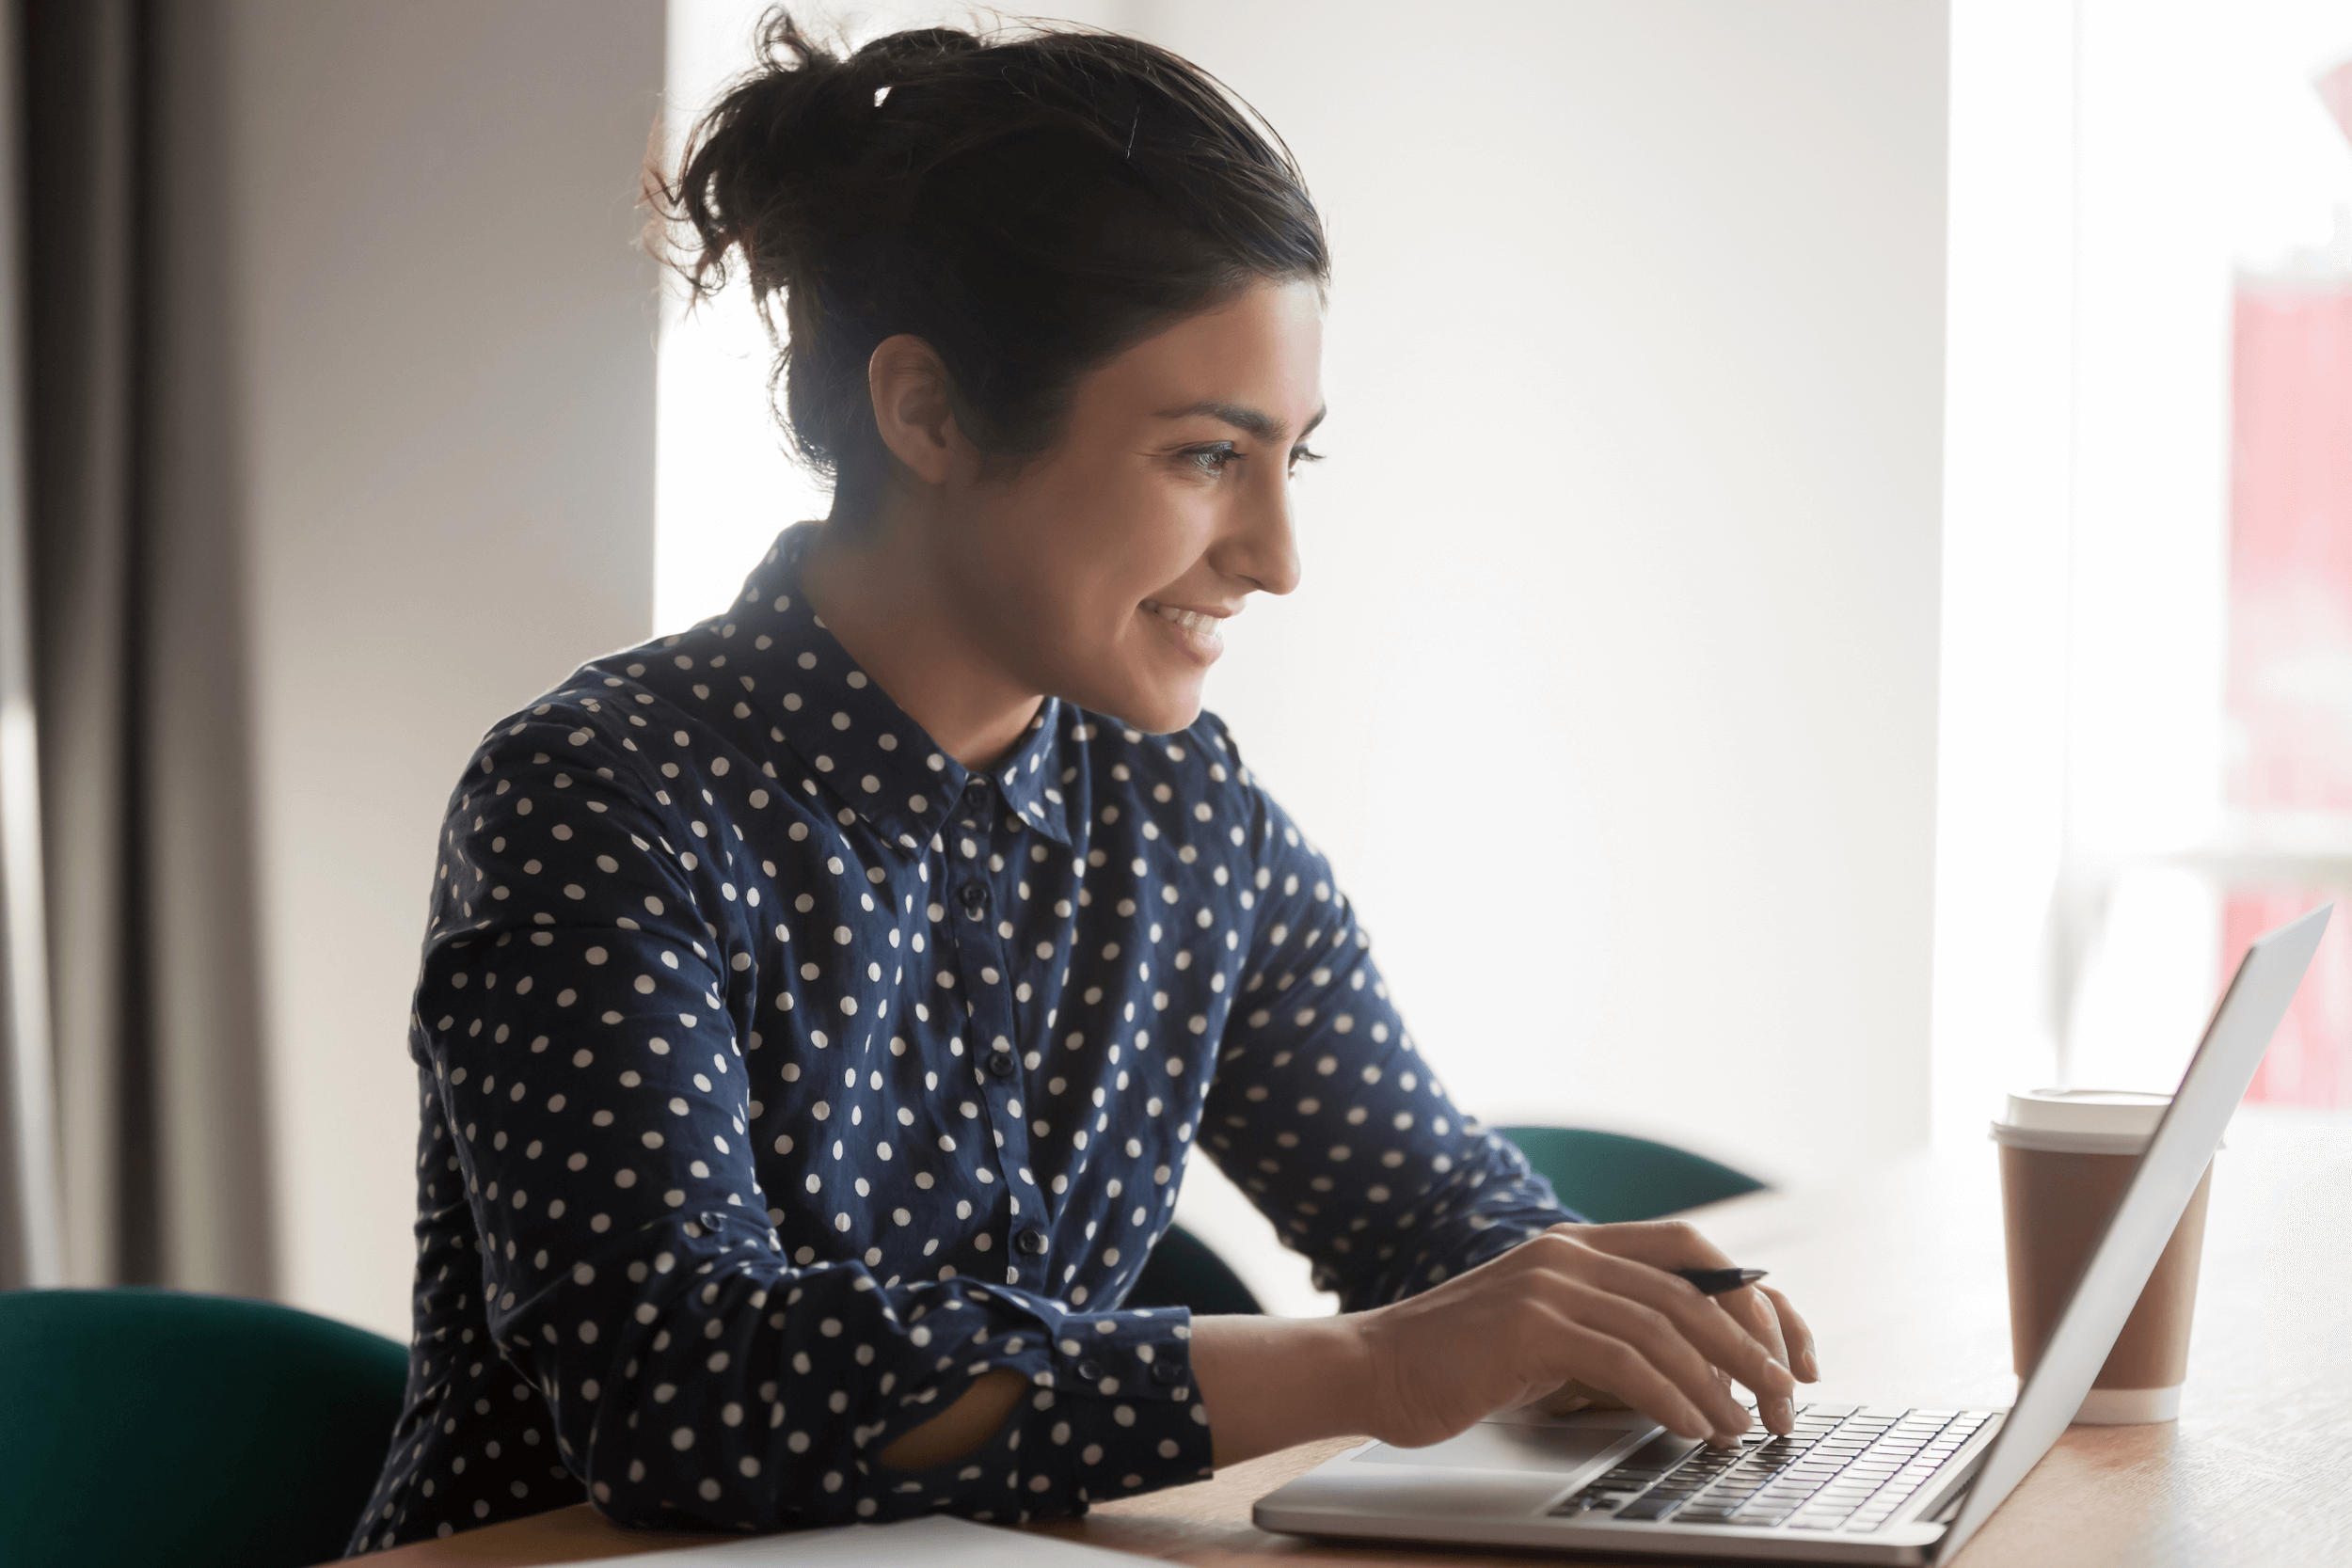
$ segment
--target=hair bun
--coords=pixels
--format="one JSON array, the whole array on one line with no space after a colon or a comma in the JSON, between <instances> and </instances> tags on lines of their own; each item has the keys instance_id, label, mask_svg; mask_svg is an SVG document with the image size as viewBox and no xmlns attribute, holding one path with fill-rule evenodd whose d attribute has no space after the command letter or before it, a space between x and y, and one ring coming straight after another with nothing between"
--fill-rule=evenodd
<instances>
[{"instance_id":1,"label":"hair bun","mask_svg":"<svg viewBox=\"0 0 2352 1568\"><path fill-rule=\"evenodd\" d=\"M674 183L653 172L647 183L669 260L697 299L722 289L739 262L779 348L774 375L801 457L837 480L836 508L887 471L865 387L866 362L884 337L912 333L937 351L961 397L959 422L985 451L1041 451L1078 374L1173 313L1199 309L1251 277L1325 279L1329 266L1318 215L1280 139L1200 69L1161 49L1117 34L1026 26L986 37L943 26L880 37L845 57L817 45L781 8L762 20L755 68L730 84L695 125ZM779 332L771 305L782 294L786 330Z\"/></svg>"}]
</instances>

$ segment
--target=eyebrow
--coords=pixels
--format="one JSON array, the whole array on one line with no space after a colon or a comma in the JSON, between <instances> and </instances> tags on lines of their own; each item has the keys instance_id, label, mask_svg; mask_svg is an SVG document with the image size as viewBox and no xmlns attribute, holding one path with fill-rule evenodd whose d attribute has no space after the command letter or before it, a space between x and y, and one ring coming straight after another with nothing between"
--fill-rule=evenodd
<instances>
[{"instance_id":1,"label":"eyebrow","mask_svg":"<svg viewBox=\"0 0 2352 1568\"><path fill-rule=\"evenodd\" d=\"M1245 405L1208 400L1181 408L1164 411L1160 417L1170 420L1196 417L1206 417L1216 419L1257 438L1270 440L1282 431L1281 421L1260 410ZM1297 437L1302 440L1323 422L1328 412L1327 404L1309 420Z\"/></svg>"}]
</instances>

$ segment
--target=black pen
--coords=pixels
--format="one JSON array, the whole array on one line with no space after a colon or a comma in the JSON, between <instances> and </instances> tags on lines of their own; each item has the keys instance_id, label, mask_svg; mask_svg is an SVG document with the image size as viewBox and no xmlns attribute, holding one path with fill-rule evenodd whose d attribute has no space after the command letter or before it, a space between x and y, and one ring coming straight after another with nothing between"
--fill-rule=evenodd
<instances>
[{"instance_id":1,"label":"black pen","mask_svg":"<svg viewBox=\"0 0 2352 1568\"><path fill-rule=\"evenodd\" d=\"M1696 1287L1705 1295L1715 1296L1751 1284L1766 1276L1767 1271L1731 1267L1717 1269L1683 1269L1668 1271Z\"/></svg>"}]
</instances>

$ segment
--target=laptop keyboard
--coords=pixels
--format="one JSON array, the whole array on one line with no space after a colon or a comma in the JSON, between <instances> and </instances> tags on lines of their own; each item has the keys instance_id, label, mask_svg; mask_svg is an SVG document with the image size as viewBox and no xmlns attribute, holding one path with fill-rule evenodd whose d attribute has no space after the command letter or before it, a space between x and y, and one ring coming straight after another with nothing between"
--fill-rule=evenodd
<instances>
[{"instance_id":1,"label":"laptop keyboard","mask_svg":"<svg viewBox=\"0 0 2352 1568\"><path fill-rule=\"evenodd\" d=\"M1877 1411L1854 1406L1813 1404L1798 1407L1789 1436L1745 1435L1735 1448L1697 1447L1680 1454L1681 1439L1654 1439L1549 1512L1556 1515L1607 1517L1616 1521L1722 1525L1812 1531L1867 1531L1881 1527L1993 1418L1994 1413L1947 1410Z\"/></svg>"}]
</instances>

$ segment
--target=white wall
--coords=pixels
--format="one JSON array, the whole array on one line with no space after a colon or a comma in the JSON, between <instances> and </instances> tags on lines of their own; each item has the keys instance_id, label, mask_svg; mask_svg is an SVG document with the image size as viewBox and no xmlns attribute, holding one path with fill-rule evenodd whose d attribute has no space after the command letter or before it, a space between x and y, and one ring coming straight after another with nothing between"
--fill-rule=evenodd
<instances>
[{"instance_id":1,"label":"white wall","mask_svg":"<svg viewBox=\"0 0 2352 1568\"><path fill-rule=\"evenodd\" d=\"M1666 1136L1785 1180L1816 1180L1925 1136L1935 738L1945 166L1946 10L1937 4L1613 2L1452 7L1371 4L1330 12L1199 3L1153 8L1153 35L1204 62L1266 112L1301 157L1338 255L1327 359L1329 463L1301 482L1308 581L1294 601L1252 610L1210 691L1253 762L1329 850L1366 916L1408 1019L1460 1101L1489 1119L1611 1125Z\"/></svg>"},{"instance_id":2,"label":"white wall","mask_svg":"<svg viewBox=\"0 0 2352 1568\"><path fill-rule=\"evenodd\" d=\"M243 466L249 502L257 807L281 1294L289 1301L406 1337L417 1107L404 1037L439 818L479 733L589 657L649 632L655 296L650 268L632 248L636 178L662 75L662 9L656 0L231 0L238 312L246 326Z\"/></svg>"},{"instance_id":3,"label":"white wall","mask_svg":"<svg viewBox=\"0 0 2352 1568\"><path fill-rule=\"evenodd\" d=\"M2065 832L2074 454L2075 18L2073 5L2041 0L1955 0L1952 4L1944 557L1932 1100L1938 1138L1979 1141L2007 1090L2055 1081L2061 1020L2062 911L2057 905Z\"/></svg>"},{"instance_id":4,"label":"white wall","mask_svg":"<svg viewBox=\"0 0 2352 1568\"><path fill-rule=\"evenodd\" d=\"M1327 362L1329 462L1300 483L1308 579L1294 600L1252 608L1209 689L1252 762L1328 850L1364 912L1408 1019L1461 1101L1488 1118L1614 1126L1676 1139L1781 1180L1818 1180L1926 1136L1937 660L1945 173L1946 8L1921 0L1479 0L1449 7L1139 0L1099 15L1193 56L1261 106L1299 153L1338 256ZM670 419L730 376L738 402L757 394L757 345L720 317L665 339L661 604L681 620L723 601L777 521L812 504L797 480L725 416ZM1307 1310L1315 1299L1228 1186L1196 1173L1182 1216L1230 1253L1270 1303ZM675 61L742 24L738 0L688 0L673 12ZM893 20L939 8L857 8Z\"/></svg>"}]
</instances>

